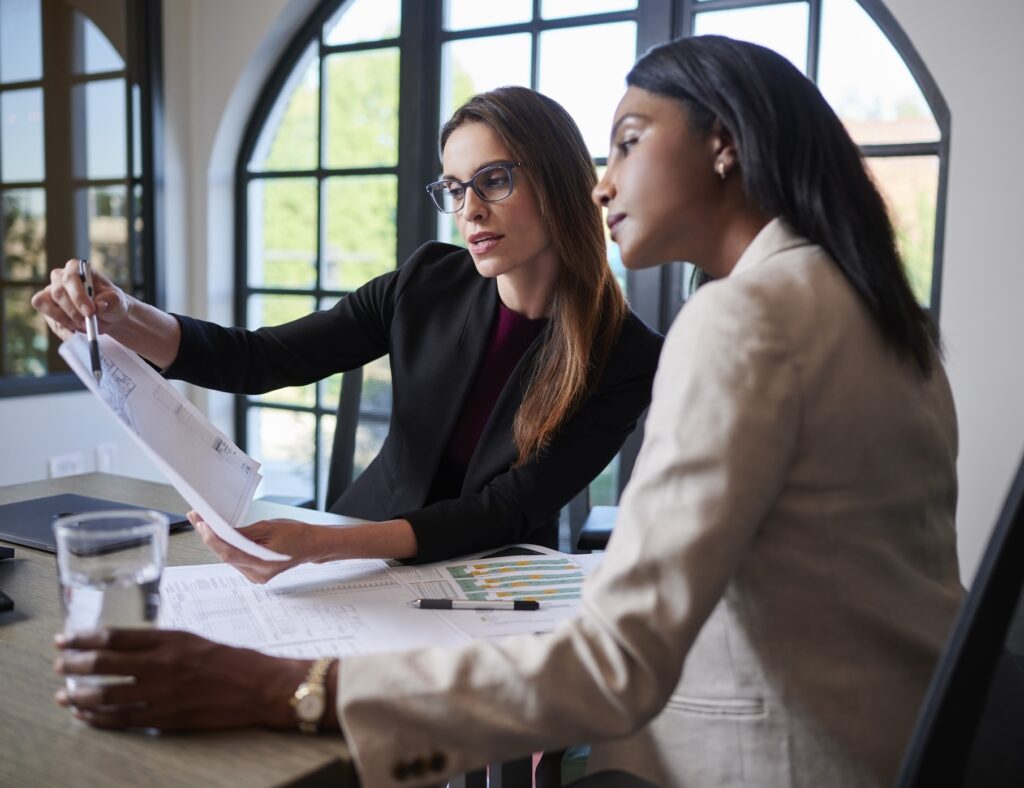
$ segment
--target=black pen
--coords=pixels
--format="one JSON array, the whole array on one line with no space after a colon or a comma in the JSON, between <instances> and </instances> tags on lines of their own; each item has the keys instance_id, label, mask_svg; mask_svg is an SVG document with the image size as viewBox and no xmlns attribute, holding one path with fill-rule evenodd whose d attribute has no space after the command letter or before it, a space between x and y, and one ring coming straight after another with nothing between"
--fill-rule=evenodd
<instances>
[{"instance_id":1,"label":"black pen","mask_svg":"<svg viewBox=\"0 0 1024 788\"><path fill-rule=\"evenodd\" d=\"M94 302L94 309L93 314L85 319L87 339L89 346L92 372L97 383L101 381L102 373L98 343L99 332ZM79 275L85 287L88 297L92 300L94 296L93 282L91 269L87 260L81 259L79 263Z\"/></svg>"},{"instance_id":2,"label":"black pen","mask_svg":"<svg viewBox=\"0 0 1024 788\"><path fill-rule=\"evenodd\" d=\"M496 601L484 600L465 600L432 598L430 599L417 599L410 603L412 606L423 609L454 610L458 609L473 610L514 610L535 611L540 609L539 602L534 600L500 600Z\"/></svg>"}]
</instances>

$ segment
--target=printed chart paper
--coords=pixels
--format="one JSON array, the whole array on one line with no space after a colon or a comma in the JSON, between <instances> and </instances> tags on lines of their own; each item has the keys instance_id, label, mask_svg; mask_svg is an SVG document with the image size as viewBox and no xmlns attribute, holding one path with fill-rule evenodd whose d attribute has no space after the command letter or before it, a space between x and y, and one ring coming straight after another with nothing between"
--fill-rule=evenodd
<instances>
[{"instance_id":1,"label":"printed chart paper","mask_svg":"<svg viewBox=\"0 0 1024 788\"><path fill-rule=\"evenodd\" d=\"M101 335L99 341L103 374L98 385L91 372L87 339L79 333L60 346L59 353L82 381L107 407L191 506L199 512L221 538L247 553L266 560L283 560L287 557L252 542L235 529L242 524L255 491L262 477L259 473L260 464L244 453L170 384L139 357L109 336Z\"/></svg>"},{"instance_id":2,"label":"printed chart paper","mask_svg":"<svg viewBox=\"0 0 1024 788\"><path fill-rule=\"evenodd\" d=\"M453 629L475 639L499 638L511 635L550 632L563 621L573 617L579 609L582 586L586 576L599 562L599 557L569 555L538 546L516 545L531 549L536 554L487 558L473 557L429 565L396 567L391 571L418 598L448 598L481 601L504 600L535 600L540 602L540 611L479 610L433 611Z\"/></svg>"},{"instance_id":3,"label":"printed chart paper","mask_svg":"<svg viewBox=\"0 0 1024 788\"><path fill-rule=\"evenodd\" d=\"M508 562L508 558L482 559L473 558L416 567L391 565L383 560L352 560L303 565L290 569L263 585L254 584L227 564L169 567L163 570L159 627L187 630L221 643L250 648L281 657L308 658L329 655L361 655L438 645L449 646L475 639L490 639L513 635L550 632L579 610L579 595L564 594L559 601L544 600L539 611L428 610L411 607L411 600L432 595L466 598L455 578L468 565ZM536 554L526 558L561 562L555 570L550 563L543 565L564 580L596 566L599 558L567 555L530 545ZM564 589L571 583L553 584ZM578 590L581 579L572 581Z\"/></svg>"}]
</instances>

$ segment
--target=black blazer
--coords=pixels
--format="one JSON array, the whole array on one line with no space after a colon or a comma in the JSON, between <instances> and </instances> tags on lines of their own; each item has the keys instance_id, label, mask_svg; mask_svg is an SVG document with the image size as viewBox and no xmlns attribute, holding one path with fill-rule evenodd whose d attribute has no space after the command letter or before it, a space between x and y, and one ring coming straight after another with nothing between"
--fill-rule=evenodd
<instances>
[{"instance_id":1,"label":"black blazer","mask_svg":"<svg viewBox=\"0 0 1024 788\"><path fill-rule=\"evenodd\" d=\"M287 386L305 385L389 354L393 387L393 406L389 433L379 454L329 510L373 521L404 517L412 524L418 543L417 562L432 561L520 541L556 544L558 511L608 465L648 404L662 338L630 312L598 386L540 456L517 468L511 467L516 455L511 426L539 349L550 328L545 328L513 371L494 408L466 470L461 497L425 505L442 456L484 355L498 304L496 280L480 277L466 249L435 242L422 246L401 268L372 280L333 307L282 325L253 331L231 328L176 315L183 331L179 356L164 374L212 389L252 395Z\"/></svg>"}]
</instances>

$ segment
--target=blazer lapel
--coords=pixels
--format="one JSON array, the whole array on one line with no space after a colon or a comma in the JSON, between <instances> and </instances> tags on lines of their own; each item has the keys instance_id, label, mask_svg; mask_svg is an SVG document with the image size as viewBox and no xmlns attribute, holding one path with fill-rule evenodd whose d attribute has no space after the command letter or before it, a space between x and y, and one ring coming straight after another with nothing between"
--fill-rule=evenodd
<instances>
[{"instance_id":1,"label":"blazer lapel","mask_svg":"<svg viewBox=\"0 0 1024 788\"><path fill-rule=\"evenodd\" d=\"M430 472L416 475L427 488L432 484L442 454L448 443L457 420L461 415L470 391L477 377L498 309L498 297L495 280L481 278L480 286L467 301L464 311L452 315L452 329L459 331L453 352L440 353L432 359L435 368L431 379L442 383L420 387L415 396L420 400L415 410L422 415L421 423L412 427L420 436L415 442L424 450L418 461L421 468Z\"/></svg>"}]
</instances>

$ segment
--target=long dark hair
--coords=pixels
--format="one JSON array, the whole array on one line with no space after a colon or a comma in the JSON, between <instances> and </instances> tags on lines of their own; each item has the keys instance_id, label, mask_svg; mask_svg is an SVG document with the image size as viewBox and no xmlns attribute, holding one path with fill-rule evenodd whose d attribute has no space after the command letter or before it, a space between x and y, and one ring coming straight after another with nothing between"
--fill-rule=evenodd
<instances>
[{"instance_id":1,"label":"long dark hair","mask_svg":"<svg viewBox=\"0 0 1024 788\"><path fill-rule=\"evenodd\" d=\"M764 47L719 36L701 36L676 40L649 50L628 73L627 84L684 102L694 131L707 135L718 121L736 144L745 194L768 215L781 217L797 233L825 249L867 307L887 343L901 356L912 358L925 375L931 370L937 345L931 339L932 323L913 295L897 249L893 227L882 198L867 171L860 151L815 85L783 57Z\"/></svg>"},{"instance_id":2,"label":"long dark hair","mask_svg":"<svg viewBox=\"0 0 1024 788\"><path fill-rule=\"evenodd\" d=\"M596 170L578 127L561 105L540 93L521 87L505 87L474 96L461 106L444 126L440 136L441 152L452 132L467 122L483 122L505 145L515 160L525 163L515 176L529 178L537 196L539 209L560 263L547 338L538 355L528 387L514 419L513 430L520 465L544 449L560 426L576 411L600 376L627 314L625 299L608 263L601 213L589 197L596 183Z\"/></svg>"}]
</instances>

